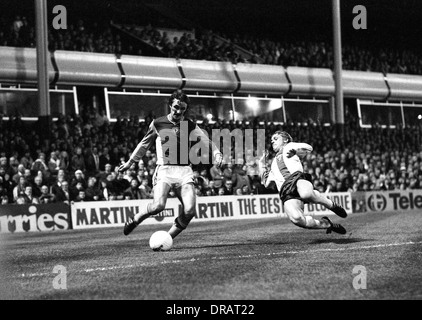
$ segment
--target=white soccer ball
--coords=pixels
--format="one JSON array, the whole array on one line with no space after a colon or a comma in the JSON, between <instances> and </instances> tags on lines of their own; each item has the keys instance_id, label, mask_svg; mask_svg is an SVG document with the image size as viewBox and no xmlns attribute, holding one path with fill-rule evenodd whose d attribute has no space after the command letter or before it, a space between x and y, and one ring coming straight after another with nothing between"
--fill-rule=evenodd
<instances>
[{"instance_id":1,"label":"white soccer ball","mask_svg":"<svg viewBox=\"0 0 422 320\"><path fill-rule=\"evenodd\" d=\"M149 242L150 248L154 251L167 251L171 249L173 244L173 240L171 236L168 232L164 231L155 231L151 236Z\"/></svg>"}]
</instances>

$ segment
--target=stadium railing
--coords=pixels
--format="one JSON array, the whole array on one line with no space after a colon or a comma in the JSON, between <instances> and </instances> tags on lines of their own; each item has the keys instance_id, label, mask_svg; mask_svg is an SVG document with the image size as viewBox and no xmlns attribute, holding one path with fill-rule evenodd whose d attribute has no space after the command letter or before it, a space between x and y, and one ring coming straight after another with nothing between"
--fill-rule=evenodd
<instances>
[{"instance_id":1,"label":"stadium railing","mask_svg":"<svg viewBox=\"0 0 422 320\"><path fill-rule=\"evenodd\" d=\"M141 89L152 88L159 90L181 88L193 91L231 93L251 93L290 96L334 96L335 90L332 69L273 66L224 62L214 62L198 60L133 56L67 51L50 52L49 72L51 84L81 85L128 88L129 87ZM418 101L422 101L422 76L343 70L343 93L345 98ZM2 59L2 68L0 72L0 83L37 84L36 49L26 48L0 47L0 55Z\"/></svg>"}]
</instances>

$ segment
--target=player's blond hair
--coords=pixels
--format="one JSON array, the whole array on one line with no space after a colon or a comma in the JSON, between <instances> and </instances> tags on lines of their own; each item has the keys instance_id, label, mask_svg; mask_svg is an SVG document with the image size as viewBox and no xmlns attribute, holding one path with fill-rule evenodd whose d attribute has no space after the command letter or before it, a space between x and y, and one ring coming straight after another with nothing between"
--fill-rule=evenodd
<instances>
[{"instance_id":1,"label":"player's blond hair","mask_svg":"<svg viewBox=\"0 0 422 320\"><path fill-rule=\"evenodd\" d=\"M282 137L285 143L288 143L293 141L292 137L287 132L283 131L279 131L281 130L274 132L274 135L278 135Z\"/></svg>"}]
</instances>

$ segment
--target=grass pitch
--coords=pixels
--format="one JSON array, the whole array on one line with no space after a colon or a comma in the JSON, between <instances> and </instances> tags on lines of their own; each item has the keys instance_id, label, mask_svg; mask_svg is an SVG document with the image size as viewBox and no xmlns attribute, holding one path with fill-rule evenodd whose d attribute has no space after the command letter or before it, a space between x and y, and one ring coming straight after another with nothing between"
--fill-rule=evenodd
<instances>
[{"instance_id":1,"label":"grass pitch","mask_svg":"<svg viewBox=\"0 0 422 320\"><path fill-rule=\"evenodd\" d=\"M141 225L128 236L124 236L121 228L109 228L78 231L74 230L39 233L22 233L3 236L4 249L1 290L1 299L32 300L44 299L113 300L127 299L146 300L254 300L313 299L320 300L333 299L422 299L422 237L421 232L422 212L398 213L377 213L353 214L344 220L333 215L333 221L342 223L348 231L347 235L325 234L325 230L309 230L298 228L284 218L275 218L211 222L192 222L188 229L176 238L172 250L165 252L153 252L148 245L150 235L157 230L167 230L171 225ZM354 283L362 286L356 290ZM58 284L66 289L56 289ZM366 270L366 279L361 271Z\"/></svg>"}]
</instances>

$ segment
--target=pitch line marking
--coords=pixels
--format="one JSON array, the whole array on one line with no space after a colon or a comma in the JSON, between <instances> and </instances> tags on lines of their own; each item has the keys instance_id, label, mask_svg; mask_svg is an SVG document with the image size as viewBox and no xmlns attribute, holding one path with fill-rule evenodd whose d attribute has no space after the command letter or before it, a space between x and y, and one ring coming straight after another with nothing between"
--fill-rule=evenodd
<instances>
[{"instance_id":1,"label":"pitch line marking","mask_svg":"<svg viewBox=\"0 0 422 320\"><path fill-rule=\"evenodd\" d=\"M153 267L159 265L178 263L182 263L202 261L213 260L222 260L241 259L254 258L266 256L276 256L288 254L313 253L324 252L346 251L366 249L383 248L398 246L413 245L422 244L422 241L415 242L409 241L410 242L379 244L375 245L359 246L344 248L330 248L322 249L300 250L294 250L278 252L263 253L225 257L221 257L199 258L179 259L164 261L157 263L148 263L134 264L119 266L115 265L115 266L106 267L90 268L81 271L78 273L88 273L106 271L118 270L143 267ZM16 277L21 278L29 278L36 277L51 276L51 273L44 272L42 273L29 273L27 274L23 273Z\"/></svg>"}]
</instances>

